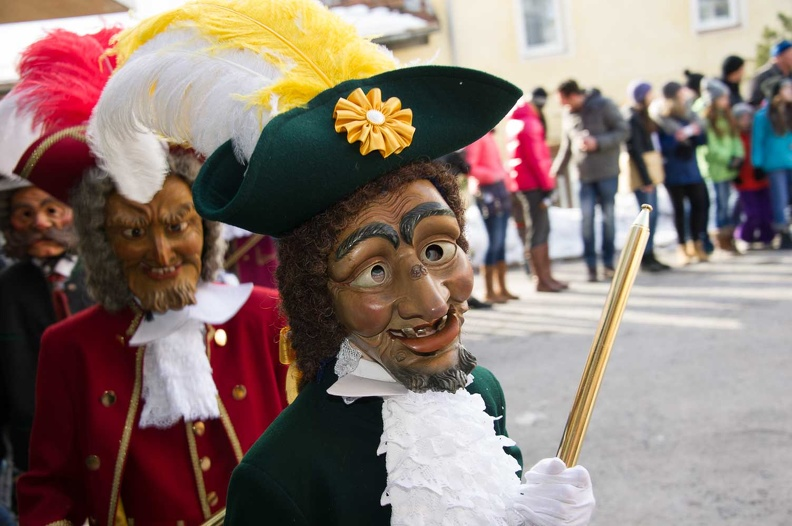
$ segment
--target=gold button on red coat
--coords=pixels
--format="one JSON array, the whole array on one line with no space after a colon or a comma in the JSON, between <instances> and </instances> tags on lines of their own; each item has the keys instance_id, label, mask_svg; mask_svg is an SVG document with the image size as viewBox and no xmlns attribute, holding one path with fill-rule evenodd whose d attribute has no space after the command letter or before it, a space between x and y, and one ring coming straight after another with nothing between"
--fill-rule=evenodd
<instances>
[{"instance_id":1,"label":"gold button on red coat","mask_svg":"<svg viewBox=\"0 0 792 526\"><path fill-rule=\"evenodd\" d=\"M101 463L99 457L95 455L90 455L86 458L85 463L87 468L92 471L95 471L99 469Z\"/></svg>"},{"instance_id":2,"label":"gold button on red coat","mask_svg":"<svg viewBox=\"0 0 792 526\"><path fill-rule=\"evenodd\" d=\"M246 398L247 391L245 385L238 385L233 388L232 395L235 400L240 401Z\"/></svg>"},{"instance_id":3,"label":"gold button on red coat","mask_svg":"<svg viewBox=\"0 0 792 526\"><path fill-rule=\"evenodd\" d=\"M211 459L205 456L201 458L200 463L201 470L206 473L211 467Z\"/></svg>"},{"instance_id":4,"label":"gold button on red coat","mask_svg":"<svg viewBox=\"0 0 792 526\"><path fill-rule=\"evenodd\" d=\"M204 435L205 431L205 426L204 422L200 421L193 423L192 429L195 435L200 437Z\"/></svg>"},{"instance_id":5,"label":"gold button on red coat","mask_svg":"<svg viewBox=\"0 0 792 526\"><path fill-rule=\"evenodd\" d=\"M217 329L214 335L214 340L217 345L221 347L225 346L227 344L228 338L226 331L222 329Z\"/></svg>"},{"instance_id":6,"label":"gold button on red coat","mask_svg":"<svg viewBox=\"0 0 792 526\"><path fill-rule=\"evenodd\" d=\"M216 506L219 502L219 498L216 492L212 491L207 496L207 500L209 505L213 507Z\"/></svg>"},{"instance_id":7,"label":"gold button on red coat","mask_svg":"<svg viewBox=\"0 0 792 526\"><path fill-rule=\"evenodd\" d=\"M109 390L104 392L100 398L101 403L105 407L109 407L115 404L117 399L116 395L113 390Z\"/></svg>"}]
</instances>

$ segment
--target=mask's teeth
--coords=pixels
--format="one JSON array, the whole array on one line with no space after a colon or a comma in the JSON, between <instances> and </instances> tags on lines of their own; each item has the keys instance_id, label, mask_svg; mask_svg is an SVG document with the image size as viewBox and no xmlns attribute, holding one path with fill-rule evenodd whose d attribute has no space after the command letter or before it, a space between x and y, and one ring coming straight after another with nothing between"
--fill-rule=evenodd
<instances>
[{"instance_id":1,"label":"mask's teeth","mask_svg":"<svg viewBox=\"0 0 792 526\"><path fill-rule=\"evenodd\" d=\"M418 337L417 336L417 334L415 330L411 328L405 328L401 330L405 337L412 338Z\"/></svg>"}]
</instances>

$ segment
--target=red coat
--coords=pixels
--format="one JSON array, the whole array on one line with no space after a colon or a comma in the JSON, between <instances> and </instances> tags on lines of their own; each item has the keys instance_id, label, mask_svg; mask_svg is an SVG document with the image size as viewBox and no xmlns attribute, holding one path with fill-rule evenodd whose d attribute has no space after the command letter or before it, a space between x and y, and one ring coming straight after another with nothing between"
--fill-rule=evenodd
<instances>
[{"instance_id":1,"label":"red coat","mask_svg":"<svg viewBox=\"0 0 792 526\"><path fill-rule=\"evenodd\" d=\"M538 190L551 191L555 186L555 181L549 176L552 163L549 149L545 141L544 130L539 114L530 104L526 103L515 109L507 126L509 134L507 139L512 168L511 176L516 185L517 190L522 191Z\"/></svg>"},{"instance_id":2,"label":"red coat","mask_svg":"<svg viewBox=\"0 0 792 526\"><path fill-rule=\"evenodd\" d=\"M284 321L279 317L277 292L257 287L241 310L227 324L207 327L207 349L221 403L221 420L181 423L165 430L137 427L141 409L142 365L145 347L134 348L125 344L137 328L140 316L129 309L114 314L96 306L49 328L43 335L38 370L35 415L31 439L30 470L19 480L18 493L21 526L41 526L64 520L80 526L88 517L90 524L109 524L119 509L137 525L198 525L225 505L227 487L231 472L248 449L285 406L285 368L278 360L278 336Z\"/></svg>"},{"instance_id":3,"label":"red coat","mask_svg":"<svg viewBox=\"0 0 792 526\"><path fill-rule=\"evenodd\" d=\"M769 181L767 178L759 180L756 179L754 170L751 159L751 135L742 131L741 138L744 147L745 157L738 175L739 183L735 183L736 188L740 191L755 191L764 189L769 187Z\"/></svg>"}]
</instances>

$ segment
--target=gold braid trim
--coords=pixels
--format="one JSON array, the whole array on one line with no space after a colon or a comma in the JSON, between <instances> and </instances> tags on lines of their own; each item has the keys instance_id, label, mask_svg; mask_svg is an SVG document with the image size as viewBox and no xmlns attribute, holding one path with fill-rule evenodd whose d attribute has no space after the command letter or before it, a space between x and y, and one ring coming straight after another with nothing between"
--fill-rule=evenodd
<instances>
[{"instance_id":1,"label":"gold braid trim","mask_svg":"<svg viewBox=\"0 0 792 526\"><path fill-rule=\"evenodd\" d=\"M221 421L224 427L234 452L237 462L240 463L244 455L241 445L232 422L228 413L219 395L218 394L217 398Z\"/></svg>"},{"instance_id":2,"label":"gold braid trim","mask_svg":"<svg viewBox=\"0 0 792 526\"><path fill-rule=\"evenodd\" d=\"M87 143L85 134L87 129L87 125L79 125L63 129L49 136L35 149L26 163L20 175L23 179L28 179L31 173L44 154L55 144L62 139L68 138Z\"/></svg>"},{"instance_id":3,"label":"gold braid trim","mask_svg":"<svg viewBox=\"0 0 792 526\"><path fill-rule=\"evenodd\" d=\"M212 516L208 500L197 450L196 440L192 428L192 422L185 421L185 425L189 451L195 477L196 485L204 519L208 519Z\"/></svg>"},{"instance_id":4,"label":"gold braid trim","mask_svg":"<svg viewBox=\"0 0 792 526\"><path fill-rule=\"evenodd\" d=\"M133 390L120 444L119 451L115 465L111 493L107 524L110 525L115 524L116 510L118 505L122 473L125 463L131 437L139 404L142 386L142 377L143 361L145 346L137 347L135 366L135 378Z\"/></svg>"},{"instance_id":5,"label":"gold braid trim","mask_svg":"<svg viewBox=\"0 0 792 526\"><path fill-rule=\"evenodd\" d=\"M65 520L60 520L53 522L47 524L46 526L73 526L73 524L71 521L67 520L63 519Z\"/></svg>"}]
</instances>

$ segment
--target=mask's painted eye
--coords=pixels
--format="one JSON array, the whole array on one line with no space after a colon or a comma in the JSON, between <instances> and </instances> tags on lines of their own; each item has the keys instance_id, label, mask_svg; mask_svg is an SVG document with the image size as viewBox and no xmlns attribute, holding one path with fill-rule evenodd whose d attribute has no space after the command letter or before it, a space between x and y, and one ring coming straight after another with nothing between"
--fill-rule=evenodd
<instances>
[{"instance_id":1,"label":"mask's painted eye","mask_svg":"<svg viewBox=\"0 0 792 526\"><path fill-rule=\"evenodd\" d=\"M456 255L457 246L455 243L446 241L438 241L429 244L424 248L421 257L422 263L429 265L441 265L451 260Z\"/></svg>"},{"instance_id":2,"label":"mask's painted eye","mask_svg":"<svg viewBox=\"0 0 792 526\"><path fill-rule=\"evenodd\" d=\"M169 232L174 234L183 232L187 229L188 223L186 222L179 222L181 223L170 224L167 228Z\"/></svg>"},{"instance_id":3,"label":"mask's painted eye","mask_svg":"<svg viewBox=\"0 0 792 526\"><path fill-rule=\"evenodd\" d=\"M371 288L376 287L384 283L389 278L389 273L385 265L381 263L377 263L367 268L356 277L351 283L352 286L363 288Z\"/></svg>"},{"instance_id":4,"label":"mask's painted eye","mask_svg":"<svg viewBox=\"0 0 792 526\"><path fill-rule=\"evenodd\" d=\"M130 228L123 230L122 235L128 239L132 240L142 238L146 231L142 228L134 227L136 228Z\"/></svg>"}]
</instances>

